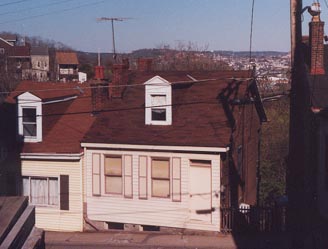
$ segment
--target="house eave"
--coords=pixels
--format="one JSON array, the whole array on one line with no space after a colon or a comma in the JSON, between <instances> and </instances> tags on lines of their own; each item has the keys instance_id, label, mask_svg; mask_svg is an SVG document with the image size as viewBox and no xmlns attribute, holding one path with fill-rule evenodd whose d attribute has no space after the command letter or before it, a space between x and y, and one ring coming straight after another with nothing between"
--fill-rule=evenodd
<instances>
[{"instance_id":1,"label":"house eave","mask_svg":"<svg viewBox=\"0 0 328 249\"><path fill-rule=\"evenodd\" d=\"M175 151L194 152L215 153L220 153L227 152L229 151L229 147L210 147L188 146L173 146L151 145L145 145L123 144L113 144L93 143L81 143L81 146L86 148L101 149L120 149L125 150L123 149L134 150L140 150L161 151Z\"/></svg>"},{"instance_id":2,"label":"house eave","mask_svg":"<svg viewBox=\"0 0 328 249\"><path fill-rule=\"evenodd\" d=\"M80 160L84 154L83 152L81 153L66 153L68 154L62 153L63 154L55 153L21 153L20 156L21 159L30 159L49 160Z\"/></svg>"}]
</instances>

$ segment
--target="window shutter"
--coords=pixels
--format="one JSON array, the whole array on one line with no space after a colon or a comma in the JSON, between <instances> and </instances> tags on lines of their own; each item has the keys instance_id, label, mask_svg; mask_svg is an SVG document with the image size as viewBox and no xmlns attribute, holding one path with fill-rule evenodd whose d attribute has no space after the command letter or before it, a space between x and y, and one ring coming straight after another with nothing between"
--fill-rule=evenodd
<instances>
[{"instance_id":1,"label":"window shutter","mask_svg":"<svg viewBox=\"0 0 328 249\"><path fill-rule=\"evenodd\" d=\"M124 196L130 198L134 197L133 196L133 192L132 173L132 156L130 155L125 155L124 158Z\"/></svg>"},{"instance_id":2,"label":"window shutter","mask_svg":"<svg viewBox=\"0 0 328 249\"><path fill-rule=\"evenodd\" d=\"M102 194L100 192L100 154L92 154L92 194L94 195L98 195Z\"/></svg>"},{"instance_id":3,"label":"window shutter","mask_svg":"<svg viewBox=\"0 0 328 249\"><path fill-rule=\"evenodd\" d=\"M145 156L140 156L139 159L139 199L147 199L147 157Z\"/></svg>"},{"instance_id":4,"label":"window shutter","mask_svg":"<svg viewBox=\"0 0 328 249\"><path fill-rule=\"evenodd\" d=\"M172 195L173 201L181 201L181 159L179 158L173 158L172 161Z\"/></svg>"},{"instance_id":5,"label":"window shutter","mask_svg":"<svg viewBox=\"0 0 328 249\"><path fill-rule=\"evenodd\" d=\"M63 210L69 210L69 176L67 175L60 175L60 209Z\"/></svg>"}]
</instances>

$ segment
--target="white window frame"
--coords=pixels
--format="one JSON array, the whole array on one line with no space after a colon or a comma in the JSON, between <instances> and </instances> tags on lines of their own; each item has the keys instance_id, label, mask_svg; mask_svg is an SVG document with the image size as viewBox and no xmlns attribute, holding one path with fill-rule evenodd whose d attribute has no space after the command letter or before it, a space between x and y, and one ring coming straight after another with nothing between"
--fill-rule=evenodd
<instances>
[{"instance_id":1,"label":"white window frame","mask_svg":"<svg viewBox=\"0 0 328 249\"><path fill-rule=\"evenodd\" d=\"M18 138L19 140L23 140L25 142L41 142L42 140L42 104L41 99L34 95L28 92L25 92L17 97L18 109ZM36 136L24 136L23 121L23 109L25 109L26 108L32 108L36 109Z\"/></svg>"},{"instance_id":2,"label":"white window frame","mask_svg":"<svg viewBox=\"0 0 328 249\"><path fill-rule=\"evenodd\" d=\"M145 124L150 125L171 125L172 123L172 88L170 83L166 80L159 76L156 76L144 83L145 87ZM166 115L166 120L153 120L152 117L152 110L155 109L165 109ZM153 96L165 96L166 102L163 106L153 106L152 101Z\"/></svg>"},{"instance_id":3,"label":"white window frame","mask_svg":"<svg viewBox=\"0 0 328 249\"><path fill-rule=\"evenodd\" d=\"M50 207L59 208L60 206L60 181L59 177L54 177L36 176L22 176L22 180L23 178L27 178L29 182L29 193L28 198L29 196L29 202L31 205L43 207ZM47 181L47 187L46 194L48 195L47 199L48 203L43 204L33 203L32 204L31 188L31 180L34 179L42 179ZM49 195L49 180L52 179L56 179L57 181L57 191L58 199L57 204L49 204L49 200L50 200ZM22 186L22 194L24 193L23 190L23 183Z\"/></svg>"},{"instance_id":4,"label":"white window frame","mask_svg":"<svg viewBox=\"0 0 328 249\"><path fill-rule=\"evenodd\" d=\"M152 158L151 159L151 172L150 176L151 180L151 196L152 198L156 198L171 199L172 196L171 191L171 185L172 181L171 176L171 162L170 158L160 157L154 157ZM168 176L167 177L159 176L155 176L153 171L154 171L153 165L154 167L154 161L164 161L168 163L168 173L167 171ZM168 182L168 193L166 196L154 194L154 187L157 181L162 182Z\"/></svg>"}]
</instances>

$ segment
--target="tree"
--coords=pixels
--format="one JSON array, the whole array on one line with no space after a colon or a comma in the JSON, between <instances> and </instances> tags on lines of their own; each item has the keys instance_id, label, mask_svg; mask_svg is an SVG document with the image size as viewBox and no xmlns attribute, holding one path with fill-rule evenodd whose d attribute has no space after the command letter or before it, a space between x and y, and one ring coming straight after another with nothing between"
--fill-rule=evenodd
<instances>
[{"instance_id":1,"label":"tree","mask_svg":"<svg viewBox=\"0 0 328 249\"><path fill-rule=\"evenodd\" d=\"M268 122L263 124L262 129L261 152L261 162L260 175L261 179L260 184L260 203L266 205L271 205L279 197L285 195L286 181L286 159L288 154L289 136L289 98L285 97L274 101L264 103L265 105L266 113L268 117Z\"/></svg>"}]
</instances>

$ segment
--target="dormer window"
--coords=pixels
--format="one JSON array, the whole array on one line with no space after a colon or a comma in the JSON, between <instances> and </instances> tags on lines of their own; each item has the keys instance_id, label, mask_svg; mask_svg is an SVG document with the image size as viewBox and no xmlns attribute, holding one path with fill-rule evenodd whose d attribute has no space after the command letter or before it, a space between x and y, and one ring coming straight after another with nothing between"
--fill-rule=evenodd
<instances>
[{"instance_id":1,"label":"dormer window","mask_svg":"<svg viewBox=\"0 0 328 249\"><path fill-rule=\"evenodd\" d=\"M156 76L144 83L145 85L145 123L148 125L172 125L172 92L171 85L168 81L164 79L159 76Z\"/></svg>"},{"instance_id":2,"label":"dormer window","mask_svg":"<svg viewBox=\"0 0 328 249\"><path fill-rule=\"evenodd\" d=\"M34 95L28 92L25 92L17 97L18 111L18 139L27 142L42 142L42 104L41 99Z\"/></svg>"},{"instance_id":3,"label":"dormer window","mask_svg":"<svg viewBox=\"0 0 328 249\"><path fill-rule=\"evenodd\" d=\"M22 109L23 117L22 117L23 133L24 137L36 137L37 133L37 123L36 108L32 108L28 107L29 108L24 108Z\"/></svg>"},{"instance_id":4,"label":"dormer window","mask_svg":"<svg viewBox=\"0 0 328 249\"><path fill-rule=\"evenodd\" d=\"M151 120L154 121L166 121L166 98L167 100L166 95L151 95L151 101L152 105L151 110Z\"/></svg>"}]
</instances>

